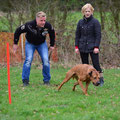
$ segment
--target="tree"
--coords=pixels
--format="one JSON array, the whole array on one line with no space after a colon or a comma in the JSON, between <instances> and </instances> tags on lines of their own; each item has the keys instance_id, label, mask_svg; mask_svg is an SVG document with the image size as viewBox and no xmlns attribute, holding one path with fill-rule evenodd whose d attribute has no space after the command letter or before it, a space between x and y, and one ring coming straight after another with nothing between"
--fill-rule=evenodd
<instances>
[{"instance_id":1,"label":"tree","mask_svg":"<svg viewBox=\"0 0 120 120\"><path fill-rule=\"evenodd\" d=\"M120 1L118 0L109 0L110 10L112 14L113 20L116 30L115 29L116 33L115 34L118 39L118 45L120 48L120 8L119 4L120 6Z\"/></svg>"}]
</instances>

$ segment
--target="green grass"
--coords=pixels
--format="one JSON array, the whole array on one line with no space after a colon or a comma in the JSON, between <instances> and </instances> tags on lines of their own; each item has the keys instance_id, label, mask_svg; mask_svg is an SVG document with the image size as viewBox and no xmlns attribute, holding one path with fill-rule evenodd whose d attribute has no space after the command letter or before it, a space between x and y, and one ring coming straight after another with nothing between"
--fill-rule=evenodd
<instances>
[{"instance_id":1,"label":"green grass","mask_svg":"<svg viewBox=\"0 0 120 120\"><path fill-rule=\"evenodd\" d=\"M119 120L120 118L120 98L119 100L120 94L120 69L110 69L104 70L104 73L105 83L103 87L96 87L91 84L90 85L88 89L88 92L89 96L85 96L82 92L80 86L77 86L77 88L75 92L72 91L73 83L76 81L72 80L71 80L65 84L59 92L56 90L57 86L54 86L60 84L63 80L68 69L64 69L63 67L55 68L51 68L51 75L52 77L51 82L51 86L46 86L42 85L43 81L42 80L42 73L41 69L36 68L32 67L31 71L30 80L30 86L26 87L22 87L21 75L22 71L21 67L10 67L11 92L12 104L9 104L8 97L7 73L7 68L4 68L0 69L0 120Z\"/></svg>"}]
</instances>

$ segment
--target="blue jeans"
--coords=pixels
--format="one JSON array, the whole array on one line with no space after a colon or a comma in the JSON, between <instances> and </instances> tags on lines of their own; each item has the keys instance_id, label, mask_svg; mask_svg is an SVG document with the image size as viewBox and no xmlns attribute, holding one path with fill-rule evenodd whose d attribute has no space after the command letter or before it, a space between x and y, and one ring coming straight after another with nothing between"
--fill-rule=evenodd
<instances>
[{"instance_id":1,"label":"blue jeans","mask_svg":"<svg viewBox=\"0 0 120 120\"><path fill-rule=\"evenodd\" d=\"M30 73L31 65L33 58L33 57L35 50L37 50L41 58L43 67L42 71L43 77L43 81L45 82L49 82L50 78L51 78L50 71L50 67L48 55L48 49L46 41L43 43L39 45L34 45L30 43L26 40L25 45L25 57L26 55L25 61L23 65L22 78L23 82L27 80L29 83L29 79Z\"/></svg>"}]
</instances>

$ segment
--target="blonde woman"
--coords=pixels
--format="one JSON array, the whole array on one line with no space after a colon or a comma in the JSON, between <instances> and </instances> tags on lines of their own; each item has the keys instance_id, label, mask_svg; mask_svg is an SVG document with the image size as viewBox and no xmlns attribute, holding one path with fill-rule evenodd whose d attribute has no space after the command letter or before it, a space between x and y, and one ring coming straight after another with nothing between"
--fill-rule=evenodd
<instances>
[{"instance_id":1,"label":"blonde woman","mask_svg":"<svg viewBox=\"0 0 120 120\"><path fill-rule=\"evenodd\" d=\"M100 85L102 86L104 83L103 77L102 70L99 63L99 49L101 38L101 27L99 21L93 17L94 8L93 8L91 4L88 3L83 6L81 11L83 15L83 19L79 20L78 24L77 25L75 41L75 51L76 53L80 53L80 56L83 64L89 64L89 54L92 60L93 66L94 66L96 70L100 72Z\"/></svg>"}]
</instances>

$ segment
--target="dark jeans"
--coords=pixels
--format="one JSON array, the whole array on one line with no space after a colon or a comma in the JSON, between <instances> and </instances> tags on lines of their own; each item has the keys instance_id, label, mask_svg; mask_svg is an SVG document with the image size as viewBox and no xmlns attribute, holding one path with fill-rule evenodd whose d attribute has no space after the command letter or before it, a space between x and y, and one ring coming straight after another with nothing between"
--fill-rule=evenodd
<instances>
[{"instance_id":1,"label":"dark jeans","mask_svg":"<svg viewBox=\"0 0 120 120\"><path fill-rule=\"evenodd\" d=\"M83 64L89 64L89 53L94 67L94 68L101 73L102 73L102 70L99 63L99 54L96 54L92 52L88 53L86 53L80 52L80 54L82 61Z\"/></svg>"}]
</instances>

